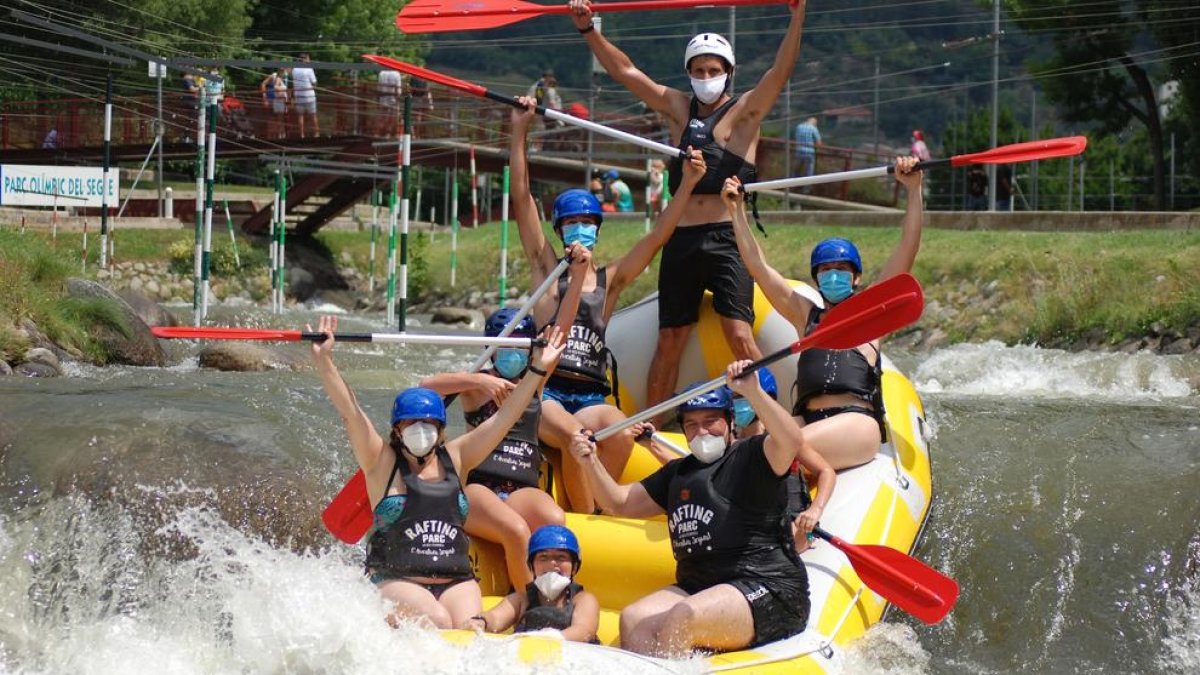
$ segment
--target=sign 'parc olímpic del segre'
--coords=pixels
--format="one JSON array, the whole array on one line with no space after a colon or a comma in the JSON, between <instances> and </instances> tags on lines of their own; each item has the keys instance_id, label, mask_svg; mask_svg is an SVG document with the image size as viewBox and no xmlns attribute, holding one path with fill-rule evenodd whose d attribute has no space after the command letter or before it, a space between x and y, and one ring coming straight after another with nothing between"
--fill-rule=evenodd
<instances>
[{"instance_id":1,"label":"sign 'parc ol\u00edmpic del segre'","mask_svg":"<svg viewBox=\"0 0 1200 675\"><path fill-rule=\"evenodd\" d=\"M104 188L103 171L98 167L73 167L5 164L0 166L0 206L48 206L101 207ZM112 206L118 203L119 183L119 171L110 171L107 188L108 192L107 203Z\"/></svg>"}]
</instances>

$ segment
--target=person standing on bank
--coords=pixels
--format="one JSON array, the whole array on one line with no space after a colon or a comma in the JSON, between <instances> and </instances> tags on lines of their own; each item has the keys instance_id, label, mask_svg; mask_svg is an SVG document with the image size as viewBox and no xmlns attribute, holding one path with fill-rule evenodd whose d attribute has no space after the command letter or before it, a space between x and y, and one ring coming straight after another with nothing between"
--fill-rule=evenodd
<instances>
[{"instance_id":1,"label":"person standing on bank","mask_svg":"<svg viewBox=\"0 0 1200 675\"><path fill-rule=\"evenodd\" d=\"M519 419L548 372L554 368L563 349L563 337L557 329L548 330L546 347L535 348L527 374L493 416L454 440L445 439L446 413L441 396L428 388L412 387L397 394L393 407L389 440L382 439L333 362L337 317L322 316L317 330L328 335L323 342L314 342L310 350L323 386L342 419L357 461L366 478L368 496L373 506L375 528L368 541L366 568L381 594L396 606L388 620L394 625L402 618L425 618L439 628L461 627L482 610L481 593L468 556L469 542L464 527L469 506L459 477L482 463Z\"/></svg>"},{"instance_id":2,"label":"person standing on bank","mask_svg":"<svg viewBox=\"0 0 1200 675\"><path fill-rule=\"evenodd\" d=\"M878 339L849 350L806 349L799 356L793 413L803 425L805 438L837 471L870 462L878 453L884 434L884 413L882 401L880 348ZM810 256L810 272L825 303L821 309L792 287L786 278L767 263L764 253L749 228L738 179L727 179L722 196L733 220L739 250L755 280L775 310L792 324L798 335L808 335L818 326L824 311L852 296L862 282L863 264L855 244L843 238L826 239L815 246ZM923 219L922 172L914 169L917 157L898 157L894 175L907 192L906 211L901 223L901 239L880 272L879 281L911 271L920 246Z\"/></svg>"},{"instance_id":3,"label":"person standing on bank","mask_svg":"<svg viewBox=\"0 0 1200 675\"><path fill-rule=\"evenodd\" d=\"M818 478L815 503L797 517L802 533L812 532L837 482L834 470L805 441L803 432L787 412L763 391L758 377L740 377L749 361L735 361L726 370L727 386L693 397L678 407L679 420L693 454L670 462L640 482L620 486L600 467L587 431L576 435L570 449L588 469L586 473L603 508L619 516L645 518L666 513L672 549L676 560L676 583L629 604L620 614L621 647L640 653L677 656L696 648L728 652L779 640L804 631L810 607L806 571L794 547L786 481L790 469L796 459ZM744 440L734 440L730 391L748 399L766 432Z\"/></svg>"},{"instance_id":4,"label":"person standing on bank","mask_svg":"<svg viewBox=\"0 0 1200 675\"><path fill-rule=\"evenodd\" d=\"M590 514L595 506L579 468L566 451L574 435L580 427L603 428L626 419L619 408L606 402L614 387L610 382L610 354L605 341L606 326L616 308L620 293L643 272L670 237L679 220L688 195L704 174L705 166L700 152L689 149L692 158L686 163L679 196L659 217L654 228L634 244L624 255L598 268L593 257L580 271L575 263L542 298L532 311L539 326L568 320L567 347L559 367L544 388L540 436L544 443L564 453L563 477L573 510ZM510 161L512 206L526 258L530 266L531 285L539 286L558 264L558 254L547 240L530 187L526 142L536 103L529 97L519 98L525 109L514 109L511 115ZM559 237L565 252L579 246L589 250L595 247L604 215L600 204L592 194L582 189L570 189L556 196L552 212L553 232ZM602 443L601 460L613 476L620 476L631 453L634 440L645 428L637 425L626 432L612 436ZM583 283L576 308L567 301L569 284Z\"/></svg>"},{"instance_id":5,"label":"person standing on bank","mask_svg":"<svg viewBox=\"0 0 1200 675\"><path fill-rule=\"evenodd\" d=\"M570 0L574 24L608 74L665 119L678 147L692 146L703 153L708 171L693 192L677 230L663 250L659 276L659 331L657 345L647 378L647 406L663 401L677 385L679 361L692 327L697 323L704 290L710 290L726 341L736 359L758 359L762 355L753 337L753 283L737 253L732 229L719 195L725 178L735 175L747 183L756 180L755 162L761 122L788 81L799 55L806 0L799 0L791 6L791 19L772 65L755 86L743 95L732 96L732 79L736 62L729 41L715 33L701 33L690 40L684 50L683 65L692 82L687 92L662 85L637 68L629 57L593 28L590 0ZM674 195L681 172L678 158L669 167L670 188Z\"/></svg>"}]
</instances>

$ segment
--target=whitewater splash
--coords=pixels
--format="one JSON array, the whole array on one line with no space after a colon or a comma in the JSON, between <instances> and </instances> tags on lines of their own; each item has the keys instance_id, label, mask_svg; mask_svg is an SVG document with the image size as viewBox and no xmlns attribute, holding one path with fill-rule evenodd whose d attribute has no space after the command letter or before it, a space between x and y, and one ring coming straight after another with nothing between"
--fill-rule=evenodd
<instances>
[{"instance_id":1,"label":"whitewater splash","mask_svg":"<svg viewBox=\"0 0 1200 675\"><path fill-rule=\"evenodd\" d=\"M1190 357L1091 352L1071 352L1027 346L1006 346L996 340L979 344L962 344L936 351L921 363L912 378L921 393L944 393L968 395L998 395L1027 398L1075 398L1104 399L1169 398L1190 396L1194 393L1188 377L1197 377L1200 364Z\"/></svg>"}]
</instances>

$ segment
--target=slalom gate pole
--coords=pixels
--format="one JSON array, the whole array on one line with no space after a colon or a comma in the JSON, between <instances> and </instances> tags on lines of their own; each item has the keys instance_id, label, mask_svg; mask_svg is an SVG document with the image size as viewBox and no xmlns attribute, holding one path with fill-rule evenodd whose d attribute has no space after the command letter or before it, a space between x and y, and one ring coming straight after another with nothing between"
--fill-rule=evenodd
<instances>
[{"instance_id":1,"label":"slalom gate pole","mask_svg":"<svg viewBox=\"0 0 1200 675\"><path fill-rule=\"evenodd\" d=\"M277 232L278 242L277 246L278 256L276 275L276 288L279 312L283 311L285 299L286 253L286 216L288 181L287 176L280 176L280 208L279 213L280 217Z\"/></svg>"},{"instance_id":2,"label":"slalom gate pole","mask_svg":"<svg viewBox=\"0 0 1200 675\"><path fill-rule=\"evenodd\" d=\"M197 124L197 154L195 166L196 176L195 199L194 255L193 274L193 325L199 326L202 318L201 309L201 300L203 240L203 205L206 137L205 131L206 119L206 107L204 103L205 93L202 87L198 93Z\"/></svg>"},{"instance_id":3,"label":"slalom gate pole","mask_svg":"<svg viewBox=\"0 0 1200 675\"><path fill-rule=\"evenodd\" d=\"M401 169L398 187L401 191L400 198L400 261L398 300L398 330L403 333L406 329L407 295L408 235L409 231L409 197L411 193L411 181L412 97L410 93L405 99L404 108L404 132L401 139Z\"/></svg>"},{"instance_id":4,"label":"slalom gate pole","mask_svg":"<svg viewBox=\"0 0 1200 675\"><path fill-rule=\"evenodd\" d=\"M278 165L275 171L274 190L274 195L269 233L269 248L270 258L268 271L271 301L271 312L276 315L279 311L277 303L276 285L278 260L277 229L280 218L280 203L281 175Z\"/></svg>"},{"instance_id":5,"label":"slalom gate pole","mask_svg":"<svg viewBox=\"0 0 1200 675\"><path fill-rule=\"evenodd\" d=\"M377 189L373 189L370 198L370 203L372 211L371 234L369 256L369 287L368 297L372 299L375 289L376 253L379 230L380 193Z\"/></svg>"},{"instance_id":6,"label":"slalom gate pole","mask_svg":"<svg viewBox=\"0 0 1200 675\"><path fill-rule=\"evenodd\" d=\"M103 135L101 197L101 234L100 269L106 269L108 261L107 255L109 226L108 215L108 202L111 156L112 98L112 76L110 72L106 78L105 101L105 109Z\"/></svg>"},{"instance_id":7,"label":"slalom gate pole","mask_svg":"<svg viewBox=\"0 0 1200 675\"><path fill-rule=\"evenodd\" d=\"M457 250L459 224L458 219L458 202L459 194L458 189L457 172L456 170L451 185L451 243L450 266L450 286L453 288L456 284Z\"/></svg>"},{"instance_id":8,"label":"slalom gate pole","mask_svg":"<svg viewBox=\"0 0 1200 675\"><path fill-rule=\"evenodd\" d=\"M223 204L227 227L235 260L235 264L240 272L241 266L240 257L233 223L230 210L227 199L224 199Z\"/></svg>"},{"instance_id":9,"label":"slalom gate pole","mask_svg":"<svg viewBox=\"0 0 1200 675\"><path fill-rule=\"evenodd\" d=\"M218 107L215 98L209 107L208 120L208 143L206 159L204 223L202 265L201 319L206 319L208 310L211 278L212 226L214 203L215 164L216 152L216 135Z\"/></svg>"},{"instance_id":10,"label":"slalom gate pole","mask_svg":"<svg viewBox=\"0 0 1200 675\"><path fill-rule=\"evenodd\" d=\"M478 201L479 195L478 176L476 168L476 163L475 148L472 144L469 149L470 178L471 194L472 218L472 227L477 228L479 225L479 218Z\"/></svg>"},{"instance_id":11,"label":"slalom gate pole","mask_svg":"<svg viewBox=\"0 0 1200 675\"><path fill-rule=\"evenodd\" d=\"M501 229L500 236L500 270L498 306L504 306L507 296L507 260L509 217L510 174L508 164L503 168L502 179Z\"/></svg>"}]
</instances>

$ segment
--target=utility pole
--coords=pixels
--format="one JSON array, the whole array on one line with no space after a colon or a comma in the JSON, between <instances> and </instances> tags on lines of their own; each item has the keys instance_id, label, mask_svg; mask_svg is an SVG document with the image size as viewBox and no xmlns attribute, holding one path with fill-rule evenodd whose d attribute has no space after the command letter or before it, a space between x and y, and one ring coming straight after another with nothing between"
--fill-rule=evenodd
<instances>
[{"instance_id":1,"label":"utility pole","mask_svg":"<svg viewBox=\"0 0 1200 675\"><path fill-rule=\"evenodd\" d=\"M873 112L873 151L876 156L879 152L879 90L880 68L880 60L877 55L874 60L874 81Z\"/></svg>"}]
</instances>

